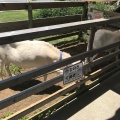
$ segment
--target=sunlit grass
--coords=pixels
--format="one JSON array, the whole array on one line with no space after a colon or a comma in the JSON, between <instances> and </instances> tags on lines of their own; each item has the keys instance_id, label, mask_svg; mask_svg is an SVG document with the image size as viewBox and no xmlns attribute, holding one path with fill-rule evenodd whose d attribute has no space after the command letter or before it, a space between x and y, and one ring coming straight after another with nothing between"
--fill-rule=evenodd
<instances>
[{"instance_id":1,"label":"sunlit grass","mask_svg":"<svg viewBox=\"0 0 120 120\"><path fill-rule=\"evenodd\" d=\"M21 10L23 11L6 11L0 12L0 22L11 22L16 21L27 20L28 18L28 12L25 10Z\"/></svg>"}]
</instances>

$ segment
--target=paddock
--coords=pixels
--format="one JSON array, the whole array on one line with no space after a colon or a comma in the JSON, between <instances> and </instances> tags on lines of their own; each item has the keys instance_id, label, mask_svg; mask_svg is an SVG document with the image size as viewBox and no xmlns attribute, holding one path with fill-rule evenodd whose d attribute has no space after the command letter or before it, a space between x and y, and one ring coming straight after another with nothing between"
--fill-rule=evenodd
<instances>
[{"instance_id":1,"label":"paddock","mask_svg":"<svg viewBox=\"0 0 120 120\"><path fill-rule=\"evenodd\" d=\"M102 57L93 61L94 62L83 65L83 73L88 66L92 67L92 72L86 75L81 79L64 86L63 85L63 75L55 76L53 72L49 77L47 81L43 82L42 77L36 78L39 76L43 75L52 71L59 68L63 67L79 60L84 61L86 58L102 52L109 49L114 48L119 46L120 42L116 43L94 50L92 50L92 45L95 31L98 26L108 25L112 23L120 22L120 16L116 15L116 13L114 17L97 19L84 21L78 21L81 20L86 20L87 2L65 2L38 3L35 2L31 3L24 3L18 4L14 3L10 4L8 3L4 3L0 5L0 10L10 10L12 9L17 10L24 9L28 9L28 14L29 18L28 21L21 21L14 23L15 22L7 23L0 23L1 28L0 39L0 44L2 45L16 42L21 41L35 39L40 37L44 37L52 35L60 35L45 40L48 41L54 38L59 38L67 36L70 36L74 34L79 34L79 32L85 29L91 29L91 35L89 41L89 51L85 52L86 44L81 43L78 41L74 41L79 44L78 51L73 52L75 47L70 51L70 45L68 44L69 49L65 49L65 51L69 51L72 53L72 57L40 68L35 69L13 77L4 79L5 80L0 81L0 92L3 95L1 99L0 104L0 108L1 112L0 113L5 114L6 111L13 110L13 114L6 118L6 120L15 120L23 117L29 115L30 118L26 119L37 119L36 116L42 117L42 115L46 118L53 112L54 112L62 106L65 106L65 103L70 101L83 92L88 90L90 87L95 85L103 81L107 78L109 78L112 74L119 73L120 68L119 66L120 62L119 58L116 62L115 57L120 54L120 50L114 52L110 54L105 55ZM74 20L75 16L71 16L67 17L67 19L61 18L53 19L55 18L46 19L45 26L41 21L45 20L31 20L32 9L38 9L44 7L54 7L52 6L59 7L68 7L83 6L83 13L81 19L74 21L69 21L69 23L65 22L69 20ZM49 23L50 19L56 21L59 19L63 19L64 22L52 24L53 22ZM81 45L85 47L81 51L79 48ZM68 93L72 93L65 97L64 95ZM9 94L5 94L6 90ZM81 17L77 15L76 17L80 18ZM21 84L25 84L22 87ZM38 112L34 111L38 109ZM7 25L7 30L6 28Z\"/></svg>"}]
</instances>

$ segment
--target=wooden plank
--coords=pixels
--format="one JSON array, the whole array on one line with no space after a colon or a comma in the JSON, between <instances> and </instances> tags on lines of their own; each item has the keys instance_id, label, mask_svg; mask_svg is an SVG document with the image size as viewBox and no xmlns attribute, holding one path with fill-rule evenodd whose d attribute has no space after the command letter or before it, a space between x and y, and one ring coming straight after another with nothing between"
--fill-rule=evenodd
<instances>
[{"instance_id":1,"label":"wooden plank","mask_svg":"<svg viewBox=\"0 0 120 120\"><path fill-rule=\"evenodd\" d=\"M94 35L95 37L96 28L95 27L91 27L91 31L90 36L88 43L88 51L93 49Z\"/></svg>"},{"instance_id":2,"label":"wooden plank","mask_svg":"<svg viewBox=\"0 0 120 120\"><path fill-rule=\"evenodd\" d=\"M94 50L93 50L79 54L74 56L58 62L56 62L47 66L42 67L28 72L24 73L20 75L18 75L14 77L10 78L0 81L0 90L7 89L5 88L11 87L26 81L28 80L32 80L30 79L44 74L45 74L54 70L61 67L66 66L74 62L79 60L83 60L87 57L93 56L93 55L98 53L104 51L113 47L119 46L120 42L119 42L112 44L108 46L105 46L105 47Z\"/></svg>"},{"instance_id":3,"label":"wooden plank","mask_svg":"<svg viewBox=\"0 0 120 120\"><path fill-rule=\"evenodd\" d=\"M61 16L56 17L44 18L33 20L33 27L39 27L53 25L61 24L66 23L74 22L81 21L81 15L79 14L75 15L71 15Z\"/></svg>"},{"instance_id":4,"label":"wooden plank","mask_svg":"<svg viewBox=\"0 0 120 120\"><path fill-rule=\"evenodd\" d=\"M33 9L47 8L58 8L71 7L79 7L84 5L86 3L84 2L67 2L69 1L60 2L56 1L58 2L47 2L41 3L43 2L35 4L32 5ZM34 1L34 3L35 3L35 2Z\"/></svg>"},{"instance_id":5,"label":"wooden plank","mask_svg":"<svg viewBox=\"0 0 120 120\"><path fill-rule=\"evenodd\" d=\"M0 3L0 11L11 10L25 10L26 8L26 11L28 7L28 3Z\"/></svg>"},{"instance_id":6,"label":"wooden plank","mask_svg":"<svg viewBox=\"0 0 120 120\"><path fill-rule=\"evenodd\" d=\"M88 7L88 3L87 1L85 5L84 3L84 6L82 8L82 12L81 21L87 20ZM81 38L83 35L82 30L80 30L78 35L78 39L80 39L80 43L81 41L82 43Z\"/></svg>"},{"instance_id":7,"label":"wooden plank","mask_svg":"<svg viewBox=\"0 0 120 120\"><path fill-rule=\"evenodd\" d=\"M0 45L5 44L16 42L24 40L26 40L42 37L52 35L59 34L63 33L63 34L67 32L71 32L73 31L82 29L92 27L103 25L109 24L111 23L118 22L120 20L120 16L116 17L112 17L108 19L103 18L99 19L90 20L78 22L69 23L56 25L43 27L34 28L22 30L15 31L3 33L0 33Z\"/></svg>"},{"instance_id":8,"label":"wooden plank","mask_svg":"<svg viewBox=\"0 0 120 120\"><path fill-rule=\"evenodd\" d=\"M11 31L24 29L28 29L28 24L29 24L28 20L24 21L20 21L14 22L0 23L0 32L4 32Z\"/></svg>"},{"instance_id":9,"label":"wooden plank","mask_svg":"<svg viewBox=\"0 0 120 120\"><path fill-rule=\"evenodd\" d=\"M33 26L32 19L33 21L32 14L32 6L30 5L28 5L28 22L29 20L28 28L32 28Z\"/></svg>"},{"instance_id":10,"label":"wooden plank","mask_svg":"<svg viewBox=\"0 0 120 120\"><path fill-rule=\"evenodd\" d=\"M9 10L24 10L28 8L28 5L31 5L32 7L32 9L36 9L47 8L56 8L71 7L77 7L82 6L86 3L84 2L33 2L29 3L0 3L0 11Z\"/></svg>"},{"instance_id":11,"label":"wooden plank","mask_svg":"<svg viewBox=\"0 0 120 120\"><path fill-rule=\"evenodd\" d=\"M85 5L84 3L83 9L82 12L83 10L82 15L82 21L85 20L87 20L88 6L88 2L87 1Z\"/></svg>"},{"instance_id":12,"label":"wooden plank","mask_svg":"<svg viewBox=\"0 0 120 120\"><path fill-rule=\"evenodd\" d=\"M33 20L32 19L32 18L31 11L29 17L30 17L29 20L21 21L14 22L0 23L0 32L4 32L18 30L25 29L33 27L40 27L52 25L67 23L71 22L75 22L80 21L81 15L74 15L59 17L44 18Z\"/></svg>"}]
</instances>

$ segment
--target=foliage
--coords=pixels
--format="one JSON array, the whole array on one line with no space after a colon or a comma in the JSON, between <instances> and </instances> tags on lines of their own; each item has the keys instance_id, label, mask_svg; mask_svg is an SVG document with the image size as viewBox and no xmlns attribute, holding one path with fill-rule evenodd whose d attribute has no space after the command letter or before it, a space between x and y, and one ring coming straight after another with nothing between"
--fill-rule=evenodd
<instances>
[{"instance_id":1,"label":"foliage","mask_svg":"<svg viewBox=\"0 0 120 120\"><path fill-rule=\"evenodd\" d=\"M9 67L10 70L12 74L17 75L21 73L20 70L21 72L20 68L19 68L13 64L12 63ZM5 69L2 71L3 76L4 74L4 77L7 73Z\"/></svg>"},{"instance_id":2,"label":"foliage","mask_svg":"<svg viewBox=\"0 0 120 120\"><path fill-rule=\"evenodd\" d=\"M34 19L39 18L45 18L50 17L63 16L68 15L81 14L82 10L81 11L81 7L75 7L77 8L70 7L68 8L57 8L43 9L38 10L34 11L33 16Z\"/></svg>"},{"instance_id":3,"label":"foliage","mask_svg":"<svg viewBox=\"0 0 120 120\"><path fill-rule=\"evenodd\" d=\"M67 42L76 40L78 37L77 35L69 37L68 37L55 40L49 42L52 44L57 44L61 42Z\"/></svg>"},{"instance_id":4,"label":"foliage","mask_svg":"<svg viewBox=\"0 0 120 120\"><path fill-rule=\"evenodd\" d=\"M25 116L19 119L17 120L27 120L28 118L29 117Z\"/></svg>"},{"instance_id":5,"label":"foliage","mask_svg":"<svg viewBox=\"0 0 120 120\"><path fill-rule=\"evenodd\" d=\"M13 114L12 112L8 112L2 117L3 119L8 117Z\"/></svg>"},{"instance_id":6,"label":"foliage","mask_svg":"<svg viewBox=\"0 0 120 120\"><path fill-rule=\"evenodd\" d=\"M96 2L95 4L91 3L89 3L89 7L99 9L99 10L112 11L116 8L116 5L115 4L111 5L110 4L106 4L103 2Z\"/></svg>"},{"instance_id":7,"label":"foliage","mask_svg":"<svg viewBox=\"0 0 120 120\"><path fill-rule=\"evenodd\" d=\"M8 112L1 118L3 119L8 117L12 115L14 113L10 112ZM19 119L17 120L27 120L27 118L29 117L25 116Z\"/></svg>"}]
</instances>

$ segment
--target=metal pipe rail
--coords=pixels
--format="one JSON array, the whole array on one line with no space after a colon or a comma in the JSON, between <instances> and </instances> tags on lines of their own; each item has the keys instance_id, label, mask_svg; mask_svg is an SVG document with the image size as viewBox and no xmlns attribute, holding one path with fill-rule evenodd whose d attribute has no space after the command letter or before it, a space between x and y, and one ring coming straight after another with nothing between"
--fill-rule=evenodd
<instances>
[{"instance_id":1,"label":"metal pipe rail","mask_svg":"<svg viewBox=\"0 0 120 120\"><path fill-rule=\"evenodd\" d=\"M91 20L79 22L69 23L57 25L50 26L44 27L33 28L22 30L0 33L0 45L8 44L10 43L27 40L28 39L40 37L57 34L59 33L71 32L71 31L80 30L85 28L92 27L99 25L103 25L108 24L119 21L120 20L120 16L116 17L115 17L108 19L103 19ZM97 49L88 51L77 55L58 62L53 63L34 70L32 71L27 72L17 76L6 79L2 81L0 81L0 90L7 89L5 88L11 87L24 82L31 79L32 78L45 74L52 71L56 69L70 64L76 61L82 60L83 61L86 57L90 57L94 55L103 51L105 51L114 47L118 47L120 44L120 42L119 42ZM23 99L26 98L31 95L39 92L63 80L63 76L59 76L55 78L50 80L43 83L38 84L19 93L3 100L1 101L0 102L0 109L2 109ZM112 54L108 55L100 60L97 60L92 63L85 65L84 65L84 69L86 69L85 67L90 66L92 66L101 63L110 58L114 57L119 54L120 54L120 50L118 51L117 51ZM120 61L118 61L110 65L102 71L101 71L94 76L94 77L102 73L110 68L114 67L119 64ZM85 78L84 81L81 82L81 84L86 83L84 82L90 78L88 77L89 78ZM107 75L103 75L104 78ZM25 114L24 111L23 114Z\"/></svg>"},{"instance_id":2,"label":"metal pipe rail","mask_svg":"<svg viewBox=\"0 0 120 120\"><path fill-rule=\"evenodd\" d=\"M90 20L77 22L69 23L62 24L49 26L43 27L33 28L21 30L14 31L2 33L0 33L0 45L7 44L15 42L17 42L25 40L33 39L41 37L49 36L50 35L54 35L62 33L70 32L78 30L82 30L83 29L97 26L104 25L120 21L120 16L116 17L112 17L108 19L103 18L99 19Z\"/></svg>"},{"instance_id":3,"label":"metal pipe rail","mask_svg":"<svg viewBox=\"0 0 120 120\"><path fill-rule=\"evenodd\" d=\"M10 87L19 83L29 79L33 77L38 76L38 75L46 73L46 71L50 71L57 68L58 67L66 66L67 65L73 62L80 60L84 60L87 56L91 56L99 52L109 49L113 47L119 46L120 42L118 42L111 45L107 46L105 46L105 47L94 50L89 51L81 54L79 55L77 55L67 59L60 62L57 62L41 68L36 69L36 70L24 73L21 75L19 75L15 77L4 80L0 82L0 88L4 89L8 87ZM1 101L0 102L0 109L1 109L8 106L25 98L33 94L35 94L47 88L48 88L54 84L58 83L59 82L63 80L62 76L59 76L59 77L52 79L41 84L41 83L25 90L20 93L19 93L8 98ZM118 51L114 54L110 54L108 58L109 59L110 57L114 57L117 55L115 54L120 54L120 50ZM104 60L99 60L96 62L97 64L104 61L107 57L105 58L102 59ZM22 80L21 78L22 76Z\"/></svg>"},{"instance_id":4,"label":"metal pipe rail","mask_svg":"<svg viewBox=\"0 0 120 120\"><path fill-rule=\"evenodd\" d=\"M119 46L120 42L118 42L113 44L112 44L108 46L105 46L105 47L94 50L93 50L79 54L74 56L61 61L50 64L34 70L24 73L20 75L18 75L14 77L9 78L2 81L0 81L0 90L7 89L5 88L11 87L26 81L41 75L45 74L54 70L61 67L66 66L74 62L79 60L83 60L87 57L90 57L98 53L106 50L111 48Z\"/></svg>"}]
</instances>

